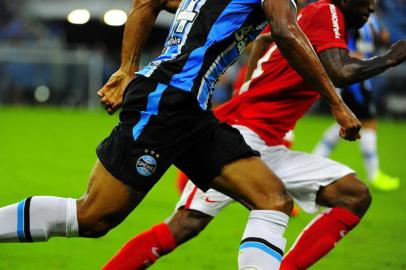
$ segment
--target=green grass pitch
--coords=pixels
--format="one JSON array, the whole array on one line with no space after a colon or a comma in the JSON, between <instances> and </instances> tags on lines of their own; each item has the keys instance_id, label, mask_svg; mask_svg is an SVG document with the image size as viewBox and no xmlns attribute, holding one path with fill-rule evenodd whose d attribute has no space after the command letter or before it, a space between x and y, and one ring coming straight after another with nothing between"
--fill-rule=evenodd
<instances>
[{"instance_id":1,"label":"green grass pitch","mask_svg":"<svg viewBox=\"0 0 406 270\"><path fill-rule=\"evenodd\" d=\"M94 148L108 134L118 118L108 116L100 111L90 111L63 109L18 108L0 108L0 206L16 202L29 196L38 195L50 195L76 198L82 195L87 185L87 177L96 158ZM172 168L154 188L142 204L118 227L101 239L75 239L53 238L48 243L26 244L0 244L0 269L59 269L81 270L98 269L131 237L168 217L171 213L178 197L175 190L174 171ZM329 255L311 269L333 270L352 269L368 270L375 269L406 269L406 185L404 181L399 190L391 193L381 193L373 191L373 204L361 224L343 240L337 246ZM150 269L190 269L194 270L215 269L227 270L237 268L237 257L239 241L246 222L247 211L235 203L228 208L196 239L183 245L174 253L164 257ZM379 146L382 169L391 174L406 180L405 148L406 122L380 121ZM331 123L331 119L308 117L299 123L297 128L295 149L310 151L320 137L323 130ZM356 169L361 177L365 176L358 144L342 142L332 157ZM291 219L287 232L288 247L312 216L302 213L299 217Z\"/></svg>"}]
</instances>

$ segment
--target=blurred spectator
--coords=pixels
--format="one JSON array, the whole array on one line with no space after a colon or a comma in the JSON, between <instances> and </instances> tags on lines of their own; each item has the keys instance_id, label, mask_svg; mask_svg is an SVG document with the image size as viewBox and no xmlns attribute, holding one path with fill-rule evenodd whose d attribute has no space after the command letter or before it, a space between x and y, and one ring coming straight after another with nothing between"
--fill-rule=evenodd
<instances>
[{"instance_id":1,"label":"blurred spectator","mask_svg":"<svg viewBox=\"0 0 406 270\"><path fill-rule=\"evenodd\" d=\"M391 34L391 44L401 39L406 38L406 0L379 0L378 3L378 11L381 13L384 23L389 30Z\"/></svg>"},{"instance_id":2,"label":"blurred spectator","mask_svg":"<svg viewBox=\"0 0 406 270\"><path fill-rule=\"evenodd\" d=\"M9 40L26 40L33 39L37 38L39 33L37 33L36 29L26 22L24 17L20 14L20 10L22 10L17 7L21 4L21 1L12 1L6 0L1 2L0 6L2 18L0 28L0 39Z\"/></svg>"}]
</instances>

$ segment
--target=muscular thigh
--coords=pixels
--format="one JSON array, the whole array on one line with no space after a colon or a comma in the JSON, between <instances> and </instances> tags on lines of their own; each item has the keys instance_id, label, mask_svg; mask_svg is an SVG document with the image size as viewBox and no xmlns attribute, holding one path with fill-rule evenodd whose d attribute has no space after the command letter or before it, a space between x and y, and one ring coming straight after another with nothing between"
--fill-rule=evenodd
<instances>
[{"instance_id":1,"label":"muscular thigh","mask_svg":"<svg viewBox=\"0 0 406 270\"><path fill-rule=\"evenodd\" d=\"M79 223L92 223L100 221L114 225L118 224L139 204L146 194L146 191L138 191L120 181L110 174L98 160L96 162L89 179L89 184L86 192L78 201L78 213Z\"/></svg>"},{"instance_id":2,"label":"muscular thigh","mask_svg":"<svg viewBox=\"0 0 406 270\"><path fill-rule=\"evenodd\" d=\"M249 209L265 209L278 210L289 214L291 209L290 200L287 196L285 188L282 182L259 157L249 157L237 160L226 165L223 168L220 176L216 177L212 184L213 188L227 195L243 204Z\"/></svg>"}]
</instances>

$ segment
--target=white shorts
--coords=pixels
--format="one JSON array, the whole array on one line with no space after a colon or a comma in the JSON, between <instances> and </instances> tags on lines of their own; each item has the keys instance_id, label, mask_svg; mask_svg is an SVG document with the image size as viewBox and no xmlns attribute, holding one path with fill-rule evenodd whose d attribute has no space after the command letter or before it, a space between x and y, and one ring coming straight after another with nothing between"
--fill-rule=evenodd
<instances>
[{"instance_id":1,"label":"white shorts","mask_svg":"<svg viewBox=\"0 0 406 270\"><path fill-rule=\"evenodd\" d=\"M261 158L283 182L288 193L299 206L305 211L309 213L315 213L319 208L316 202L316 197L317 193L321 187L326 186L347 175L356 173L353 170L346 166L331 160L314 155L302 152L292 151L284 146L277 146L269 147L265 143L258 135L248 128L243 126L233 126L240 131L248 145L260 152ZM199 211L214 217L233 200L227 196L211 188L205 193L200 190L189 180L175 209L183 208Z\"/></svg>"}]
</instances>

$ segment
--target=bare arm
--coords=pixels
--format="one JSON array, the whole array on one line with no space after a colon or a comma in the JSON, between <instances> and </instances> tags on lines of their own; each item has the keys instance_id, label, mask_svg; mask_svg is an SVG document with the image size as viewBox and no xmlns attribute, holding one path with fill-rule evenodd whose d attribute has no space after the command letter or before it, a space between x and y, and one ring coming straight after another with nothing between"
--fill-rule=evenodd
<instances>
[{"instance_id":1,"label":"bare arm","mask_svg":"<svg viewBox=\"0 0 406 270\"><path fill-rule=\"evenodd\" d=\"M337 122L341 125L340 136L348 140L355 140L360 137L359 132L361 125L359 121L348 108L337 93L335 88L329 78L313 48L307 38L297 24L296 9L292 3L286 0L264 0L263 5L264 10L271 26L273 39L282 53L289 63L305 80L316 88L329 104L332 112Z\"/></svg>"},{"instance_id":2,"label":"bare arm","mask_svg":"<svg viewBox=\"0 0 406 270\"><path fill-rule=\"evenodd\" d=\"M251 77L254 70L256 69L258 60L263 56L269 47L273 42L272 36L271 33L267 33L259 36L257 38L253 43L252 47L247 66L247 69L244 81L248 81Z\"/></svg>"},{"instance_id":3,"label":"bare arm","mask_svg":"<svg viewBox=\"0 0 406 270\"><path fill-rule=\"evenodd\" d=\"M181 0L134 0L125 27L123 39L121 58L121 64L120 69L129 74L133 75L138 69L141 52L147 39L149 36L153 26L160 11L165 10L171 12L175 12Z\"/></svg>"},{"instance_id":4,"label":"bare arm","mask_svg":"<svg viewBox=\"0 0 406 270\"><path fill-rule=\"evenodd\" d=\"M353 83L359 82L372 77L383 72L389 68L400 64L406 60L406 40L402 40L394 44L384 55L366 59L362 59L351 57L350 53L347 50L338 48L328 49L320 54L320 59L330 77L336 86L343 87Z\"/></svg>"},{"instance_id":5,"label":"bare arm","mask_svg":"<svg viewBox=\"0 0 406 270\"><path fill-rule=\"evenodd\" d=\"M135 73L138 69L141 52L150 33L160 11L165 10L171 12L175 12L181 0L133 0L132 8L129 13L128 19L125 26L122 45L121 58L121 64L119 70L114 73L98 93L101 103L104 104L108 113L112 114L121 106L123 97L124 90L131 81L135 77Z\"/></svg>"}]
</instances>

